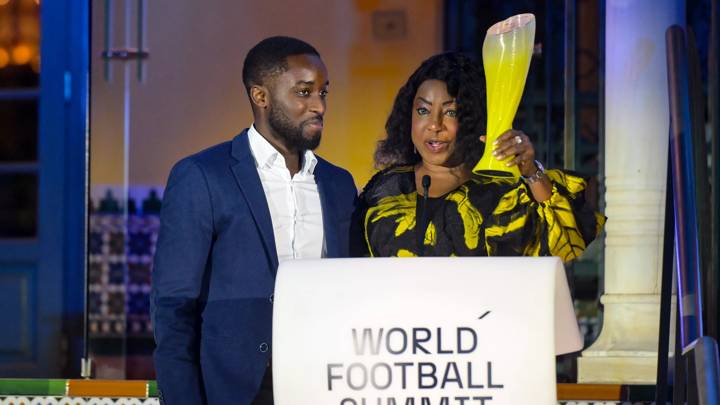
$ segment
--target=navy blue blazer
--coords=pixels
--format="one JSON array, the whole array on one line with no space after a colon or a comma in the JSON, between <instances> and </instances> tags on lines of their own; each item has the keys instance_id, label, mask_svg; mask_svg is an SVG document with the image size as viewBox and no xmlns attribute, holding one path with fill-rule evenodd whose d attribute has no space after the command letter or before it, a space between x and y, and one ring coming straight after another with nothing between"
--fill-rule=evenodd
<instances>
[{"instance_id":1,"label":"navy blue blazer","mask_svg":"<svg viewBox=\"0 0 720 405\"><path fill-rule=\"evenodd\" d=\"M273 289L278 262L270 213L245 130L233 139L181 160L172 168L164 195L161 216L161 223L154 263L151 302L151 309L156 345L154 356L158 384L164 402L172 405L191 404L250 404L258 391L270 357ZM349 228L357 192L350 173L319 158L314 172L321 199L327 257L345 257L349 255Z\"/></svg>"}]
</instances>

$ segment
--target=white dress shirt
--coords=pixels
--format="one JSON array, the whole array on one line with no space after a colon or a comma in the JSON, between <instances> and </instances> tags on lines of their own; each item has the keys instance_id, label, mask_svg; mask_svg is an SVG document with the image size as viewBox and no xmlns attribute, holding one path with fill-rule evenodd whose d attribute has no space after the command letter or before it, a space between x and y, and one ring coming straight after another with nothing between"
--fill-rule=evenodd
<instances>
[{"instance_id":1,"label":"white dress shirt","mask_svg":"<svg viewBox=\"0 0 720 405\"><path fill-rule=\"evenodd\" d=\"M305 151L301 167L298 173L291 177L284 158L252 125L248 131L249 144L266 197L272 221L276 248L279 262L289 259L306 258L321 258L324 254L324 237L322 211L319 193L314 174L317 158L311 150Z\"/></svg>"}]
</instances>

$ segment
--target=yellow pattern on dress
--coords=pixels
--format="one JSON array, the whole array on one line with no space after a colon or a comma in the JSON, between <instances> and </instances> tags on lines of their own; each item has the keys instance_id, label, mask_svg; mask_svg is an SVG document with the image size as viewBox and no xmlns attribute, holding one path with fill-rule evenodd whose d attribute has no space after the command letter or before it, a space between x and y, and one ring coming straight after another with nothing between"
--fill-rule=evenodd
<instances>
[{"instance_id":1,"label":"yellow pattern on dress","mask_svg":"<svg viewBox=\"0 0 720 405\"><path fill-rule=\"evenodd\" d=\"M418 256L414 253L408 250L404 249L399 249L397 253L397 257L416 257Z\"/></svg>"},{"instance_id":2,"label":"yellow pattern on dress","mask_svg":"<svg viewBox=\"0 0 720 405\"><path fill-rule=\"evenodd\" d=\"M538 204L537 211L540 219L547 224L548 244L549 250L551 255L561 257L565 263L580 256L586 247L583 238L578 230L574 215L572 213L569 201L564 197L554 192L550 199L543 204Z\"/></svg>"},{"instance_id":3,"label":"yellow pattern on dress","mask_svg":"<svg viewBox=\"0 0 720 405\"><path fill-rule=\"evenodd\" d=\"M530 204L531 200L526 192L521 192L523 185L509 191L502 196L499 201L492 214L496 217L505 214L509 214L516 217L505 225L491 225L485 229L486 250L489 256L495 255L494 247L489 243L492 238L499 237L514 232L519 231L526 226L528 217L526 212L523 208ZM539 255L540 247L539 243L531 243L530 245L523 248L524 253L537 252Z\"/></svg>"},{"instance_id":4,"label":"yellow pattern on dress","mask_svg":"<svg viewBox=\"0 0 720 405\"><path fill-rule=\"evenodd\" d=\"M416 224L416 217L415 213L417 193L411 193L385 197L379 200L377 205L369 208L366 214L365 219L364 229L368 230L368 220L374 223L384 218L396 216L395 220L396 226L394 233L395 238L409 230L414 228ZM375 256L367 232L365 232L366 245L371 256ZM416 255L411 252L401 249L398 253L398 257L411 257Z\"/></svg>"},{"instance_id":5,"label":"yellow pattern on dress","mask_svg":"<svg viewBox=\"0 0 720 405\"><path fill-rule=\"evenodd\" d=\"M571 193L571 197L575 198L576 194L583 192L587 186L585 180L580 177L570 175L558 170L547 170L546 174L554 184L561 184ZM606 221L605 216L598 212L594 213L596 221L596 235L599 235ZM575 231L577 227L574 221L570 222L566 220L564 223L573 223ZM567 212L560 215L566 217L568 217ZM553 187L553 194L557 190Z\"/></svg>"},{"instance_id":6,"label":"yellow pattern on dress","mask_svg":"<svg viewBox=\"0 0 720 405\"><path fill-rule=\"evenodd\" d=\"M396 228L394 232L395 237L400 236L408 230L414 228L416 224L416 205L417 193L411 193L385 197L379 200L376 206L369 208L367 213L365 222L366 230L368 220L371 220L373 223L387 217L395 217Z\"/></svg>"},{"instance_id":7,"label":"yellow pattern on dress","mask_svg":"<svg viewBox=\"0 0 720 405\"><path fill-rule=\"evenodd\" d=\"M537 212L541 220L547 224L548 245L551 256L558 256L565 262L578 258L584 251L586 246L573 213L570 201L567 197L557 192L557 184L562 185L573 196L585 189L586 183L582 178L574 176L568 176L563 172L549 169L546 173L553 184L552 194L550 199L537 205Z\"/></svg>"},{"instance_id":8,"label":"yellow pattern on dress","mask_svg":"<svg viewBox=\"0 0 720 405\"><path fill-rule=\"evenodd\" d=\"M470 200L470 186L483 185L513 186L517 180L493 177L480 177L460 186L446 196L445 200L454 202L463 225L464 230L463 239L468 249L473 250L477 249L480 242L480 236L484 236L486 252L489 256L495 255L493 240L514 233L523 232L533 211L538 215L533 223L535 229L525 235L531 239L523 241L522 254L526 256L539 256L546 242L551 255L558 256L565 262L578 258L586 248L585 243L574 214L572 203L578 193L582 193L587 185L584 179L556 170L547 170L546 174L552 183L552 194L549 200L538 203L533 200L529 190L525 183L519 182L501 197L492 212L492 219L484 218L480 211ZM395 222L394 237L398 237L416 226L416 212L417 192L381 198L376 205L368 208L365 218L365 231L370 223L375 223L386 218ZM425 234L424 245L436 246L438 241L438 231L435 224L431 221ZM409 247L399 248L396 254L400 257L413 257L418 256ZM605 217L599 213L595 213L598 235L605 222ZM375 255L370 244L369 237L366 230L365 237L371 255ZM397 172L412 171L412 168L396 168ZM489 223L484 230L484 235L480 235L484 221ZM497 219L502 219L503 224L494 224ZM568 192L560 193L559 187ZM547 240L542 239L545 232Z\"/></svg>"},{"instance_id":9,"label":"yellow pattern on dress","mask_svg":"<svg viewBox=\"0 0 720 405\"><path fill-rule=\"evenodd\" d=\"M466 246L471 250L477 248L479 241L479 234L480 228L483 222L483 218L480 212L470 201L468 197L468 187L465 185L461 185L457 190L450 193L445 199L456 203L458 212L462 220L464 227L464 238Z\"/></svg>"},{"instance_id":10,"label":"yellow pattern on dress","mask_svg":"<svg viewBox=\"0 0 720 405\"><path fill-rule=\"evenodd\" d=\"M426 245L435 246L437 242L437 234L435 225L430 221L427 228L424 238L424 244Z\"/></svg>"}]
</instances>

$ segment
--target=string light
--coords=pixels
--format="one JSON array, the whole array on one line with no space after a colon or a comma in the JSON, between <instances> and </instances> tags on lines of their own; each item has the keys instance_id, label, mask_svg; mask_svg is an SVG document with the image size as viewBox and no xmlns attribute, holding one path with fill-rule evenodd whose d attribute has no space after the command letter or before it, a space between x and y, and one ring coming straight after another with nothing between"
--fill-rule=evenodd
<instances>
[{"instance_id":1,"label":"string light","mask_svg":"<svg viewBox=\"0 0 720 405\"><path fill-rule=\"evenodd\" d=\"M33 57L33 53L32 49L28 46L24 44L18 44L12 51L12 57L13 63L19 65L23 65L29 63Z\"/></svg>"},{"instance_id":2,"label":"string light","mask_svg":"<svg viewBox=\"0 0 720 405\"><path fill-rule=\"evenodd\" d=\"M0 48L0 69L1 69L8 65L10 58L10 57L8 53L4 48Z\"/></svg>"},{"instance_id":3,"label":"string light","mask_svg":"<svg viewBox=\"0 0 720 405\"><path fill-rule=\"evenodd\" d=\"M4 21L3 26L0 30L0 69L13 65L27 66L35 71L39 71L39 43L40 33L39 10L40 0L19 0L12 4L10 0L0 0L0 21Z\"/></svg>"}]
</instances>

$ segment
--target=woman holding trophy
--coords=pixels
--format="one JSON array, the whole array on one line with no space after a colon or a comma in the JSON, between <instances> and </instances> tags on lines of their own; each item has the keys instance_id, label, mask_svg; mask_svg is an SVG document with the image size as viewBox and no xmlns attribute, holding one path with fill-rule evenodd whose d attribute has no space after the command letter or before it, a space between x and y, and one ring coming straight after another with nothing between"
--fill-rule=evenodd
<instances>
[{"instance_id":1,"label":"woman holding trophy","mask_svg":"<svg viewBox=\"0 0 720 405\"><path fill-rule=\"evenodd\" d=\"M585 182L582 178L556 170L545 170L535 158L535 150L528 136L521 131L510 129L523 90L531 56L534 33L534 16L522 13L489 28L483 49L483 55L487 84L487 118L485 114L485 95L482 71L466 56L456 53L447 53L434 56L423 62L399 91L386 124L386 138L379 142L375 155L376 166L383 169L371 179L363 190L355 217L355 254L375 256L558 256L566 262L577 258L600 231L605 218L587 207L583 197Z\"/></svg>"}]
</instances>

